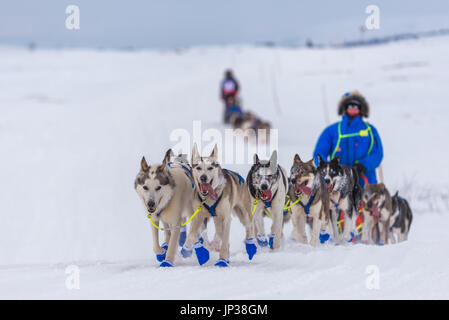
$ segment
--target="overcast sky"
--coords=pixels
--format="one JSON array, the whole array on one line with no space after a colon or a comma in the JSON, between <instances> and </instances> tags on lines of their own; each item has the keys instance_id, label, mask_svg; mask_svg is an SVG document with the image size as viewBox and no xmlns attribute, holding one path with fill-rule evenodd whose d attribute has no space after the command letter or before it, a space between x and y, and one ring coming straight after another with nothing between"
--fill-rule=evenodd
<instances>
[{"instance_id":1,"label":"overcast sky","mask_svg":"<svg viewBox=\"0 0 449 320\"><path fill-rule=\"evenodd\" d=\"M371 4L378 5L380 9L380 30L366 32L365 37L372 37L407 32L424 31L439 28L449 28L449 0L410 1L402 0L325 0L321 1L281 0L125 0L120 1L104 0L0 0L0 44L25 45L33 41L39 46L64 47L136 47L165 48L182 47L198 45L235 44L271 41L282 43L303 43L308 37L319 43L327 43L358 39L360 35L360 26L364 24L367 16L364 9ZM65 10L68 4L78 5L80 9L80 30L74 31L65 29L66 14Z\"/></svg>"}]
</instances>

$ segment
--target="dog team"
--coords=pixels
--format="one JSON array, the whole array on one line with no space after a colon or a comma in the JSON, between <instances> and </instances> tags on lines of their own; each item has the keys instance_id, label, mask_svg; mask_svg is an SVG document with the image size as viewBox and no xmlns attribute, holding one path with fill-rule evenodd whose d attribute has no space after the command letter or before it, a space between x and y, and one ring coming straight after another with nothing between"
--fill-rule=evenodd
<instances>
[{"instance_id":1,"label":"dog team","mask_svg":"<svg viewBox=\"0 0 449 320\"><path fill-rule=\"evenodd\" d=\"M195 143L190 164L185 155L175 156L171 149L167 151L161 164L149 164L142 158L139 172L135 180L135 189L144 204L147 215L152 224L153 250L161 267L173 267L175 255L179 244L181 254L185 259L194 253L200 266L210 260L209 249L219 251L219 257L216 266L225 267L229 265L229 243L232 213L236 216L245 229L244 245L250 261L259 248L268 247L273 250L280 249L283 236L283 226L291 219L293 225L292 238L299 242L316 246L320 243L344 244L354 242L361 236L361 241L366 244L385 244L406 241L412 220L412 213L408 202L397 194L392 197L383 183L365 185L363 190L359 184L358 166L351 167L341 164L338 156L328 162L318 155L319 165L315 165L314 160L303 162L296 153L289 173L278 163L276 150L268 160L261 160L256 153L252 166L245 179L236 172L222 168L219 163L217 145L208 157L201 156ZM215 227L215 237L209 242L207 235L207 225L211 219ZM267 236L264 229L264 217L271 219L271 229ZM159 230L164 234L163 245L159 240ZM310 226L310 240L307 236L306 225Z\"/></svg>"}]
</instances>

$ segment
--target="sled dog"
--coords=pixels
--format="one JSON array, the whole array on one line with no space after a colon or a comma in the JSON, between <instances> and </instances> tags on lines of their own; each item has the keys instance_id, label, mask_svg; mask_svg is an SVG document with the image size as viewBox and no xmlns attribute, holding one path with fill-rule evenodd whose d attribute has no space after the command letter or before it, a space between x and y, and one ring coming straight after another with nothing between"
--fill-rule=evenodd
<instances>
[{"instance_id":1,"label":"sled dog","mask_svg":"<svg viewBox=\"0 0 449 320\"><path fill-rule=\"evenodd\" d=\"M193 201L194 208L200 208L197 217L193 218L190 224L190 229L186 241L180 253L185 257L191 256L194 248L200 266L209 260L209 252L198 237L198 232L201 225L205 219L213 218L216 231L212 246L219 247L219 259L215 265L221 267L225 267L229 265L229 243L231 219L231 213L235 214L246 229L246 237L245 242L248 255L251 261L257 249L255 242L253 229L251 223L250 201L249 196L244 179L238 174L232 171L221 168L217 158L217 144L214 148L209 157L201 157L198 151L197 145L195 143L192 153L192 170L195 189Z\"/></svg>"},{"instance_id":2,"label":"sled dog","mask_svg":"<svg viewBox=\"0 0 449 320\"><path fill-rule=\"evenodd\" d=\"M397 242L401 242L407 240L410 228L412 221L412 213L411 209L407 200L398 195L398 190L392 198L392 216L390 220L390 239L392 243L396 242L395 235L397 238Z\"/></svg>"},{"instance_id":3,"label":"sled dog","mask_svg":"<svg viewBox=\"0 0 449 320\"><path fill-rule=\"evenodd\" d=\"M341 243L344 241L350 242L354 234L354 226L353 217L358 214L358 210L360 206L362 190L358 182L359 178L356 168L343 165L339 163L339 156L327 162L318 154L319 163L318 167L318 171L326 184L329 194L331 214L330 215L333 236L337 243ZM341 209L344 213L344 227L342 236L340 236L337 225L337 221Z\"/></svg>"},{"instance_id":4,"label":"sled dog","mask_svg":"<svg viewBox=\"0 0 449 320\"><path fill-rule=\"evenodd\" d=\"M307 239L305 231L305 225L307 220L312 220L312 226L310 244L315 247L318 243L318 238L322 244L330 238L327 230L329 219L329 196L327 188L314 163L313 159L304 163L297 153L294 158L290 174L290 181L291 185L289 197L292 204L295 204L291 207L293 228L292 237L299 242L303 243L307 243Z\"/></svg>"},{"instance_id":5,"label":"sled dog","mask_svg":"<svg viewBox=\"0 0 449 320\"><path fill-rule=\"evenodd\" d=\"M392 200L389 192L383 183L371 184L366 185L363 191L362 201L363 205L363 225L362 242L366 244L370 244L374 243L382 245L388 243L390 222L391 216L393 211L392 204ZM375 229L376 233L372 234Z\"/></svg>"},{"instance_id":6,"label":"sled dog","mask_svg":"<svg viewBox=\"0 0 449 320\"><path fill-rule=\"evenodd\" d=\"M183 223L192 213L192 206L194 191L191 179L185 169L179 166L172 166L170 160L173 151L168 150L161 165L157 164L149 165L143 156L140 170L135 180L135 189L142 201L146 209L148 217L152 220L153 250L162 267L168 267L173 266L174 258L179 238L180 228ZM162 222L165 233L165 243L161 246L159 243L159 228L160 222Z\"/></svg>"},{"instance_id":7,"label":"sled dog","mask_svg":"<svg viewBox=\"0 0 449 320\"><path fill-rule=\"evenodd\" d=\"M286 171L277 162L277 152L274 150L269 160L260 160L257 154L254 155L254 162L247 176L247 185L251 198L253 221L257 235L257 239L259 246L265 246L269 245L271 249L276 249L280 248L282 235L282 230L284 218L283 212L286 196L288 189L288 183ZM272 220L271 233L268 240L265 235L263 217L267 214Z\"/></svg>"}]
</instances>

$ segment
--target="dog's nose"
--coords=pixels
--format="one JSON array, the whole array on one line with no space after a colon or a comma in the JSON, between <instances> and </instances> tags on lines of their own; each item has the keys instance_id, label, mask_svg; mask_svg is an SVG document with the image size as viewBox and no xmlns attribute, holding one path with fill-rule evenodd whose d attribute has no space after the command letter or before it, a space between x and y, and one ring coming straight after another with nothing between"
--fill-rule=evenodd
<instances>
[{"instance_id":1,"label":"dog's nose","mask_svg":"<svg viewBox=\"0 0 449 320\"><path fill-rule=\"evenodd\" d=\"M331 182L330 179L325 179L326 184L329 184Z\"/></svg>"},{"instance_id":2,"label":"dog's nose","mask_svg":"<svg viewBox=\"0 0 449 320\"><path fill-rule=\"evenodd\" d=\"M291 184L295 184L296 182L296 178L291 178L290 180Z\"/></svg>"},{"instance_id":3,"label":"dog's nose","mask_svg":"<svg viewBox=\"0 0 449 320\"><path fill-rule=\"evenodd\" d=\"M262 184L261 187L262 190L264 191L268 190L268 185L266 184Z\"/></svg>"},{"instance_id":4,"label":"dog's nose","mask_svg":"<svg viewBox=\"0 0 449 320\"><path fill-rule=\"evenodd\" d=\"M152 200L151 200L147 202L148 207L151 209L155 207L155 202Z\"/></svg>"},{"instance_id":5,"label":"dog's nose","mask_svg":"<svg viewBox=\"0 0 449 320\"><path fill-rule=\"evenodd\" d=\"M200 178L200 180L202 183L206 183L207 181L207 176L206 175L202 175Z\"/></svg>"}]
</instances>

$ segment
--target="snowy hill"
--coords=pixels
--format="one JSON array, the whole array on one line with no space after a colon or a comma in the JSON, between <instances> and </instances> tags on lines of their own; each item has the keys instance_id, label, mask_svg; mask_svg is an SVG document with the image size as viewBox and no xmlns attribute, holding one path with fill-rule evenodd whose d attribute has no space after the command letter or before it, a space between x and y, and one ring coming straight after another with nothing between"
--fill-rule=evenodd
<instances>
[{"instance_id":1,"label":"snowy hill","mask_svg":"<svg viewBox=\"0 0 449 320\"><path fill-rule=\"evenodd\" d=\"M446 249L449 200L447 160L449 57L449 37L440 37L380 46L348 49L296 49L237 47L201 47L184 51L149 51L127 52L81 50L40 50L32 52L8 47L0 47L0 144L2 151L0 174L0 298L181 298L266 299L339 298L449 298L449 260ZM365 95L371 105L370 121L379 131L384 147L383 175L390 192L398 190L410 200L415 216L408 243L383 247L357 246L313 248L286 241L280 253L260 252L250 264L244 252L243 229L235 218L231 230L231 266L227 271L215 268L216 253L206 266L199 267L193 259L175 261L177 267L171 270L160 270L152 252L150 225L132 185L143 154L151 162L160 162L167 148L174 146L169 134L176 128L192 130L192 120L202 120L202 128L226 128L220 123L222 107L218 98L218 84L224 68L232 67L241 83L244 107L255 111L279 129L279 160L289 170L295 152L305 159L310 158L318 136L327 123L337 121L336 104L343 92L357 89ZM65 266L76 263L81 269L81 290L65 289ZM380 290L369 290L365 287L366 267L374 264L380 269ZM225 164L245 176L249 166ZM289 235L292 227L289 223L284 232Z\"/></svg>"}]
</instances>

